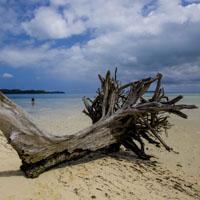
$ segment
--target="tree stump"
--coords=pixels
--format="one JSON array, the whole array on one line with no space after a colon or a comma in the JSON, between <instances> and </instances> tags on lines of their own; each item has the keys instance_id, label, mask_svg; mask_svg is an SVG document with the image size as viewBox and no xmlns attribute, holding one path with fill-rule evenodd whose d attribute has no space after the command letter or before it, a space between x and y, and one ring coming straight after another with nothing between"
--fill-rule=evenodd
<instances>
[{"instance_id":1,"label":"tree stump","mask_svg":"<svg viewBox=\"0 0 200 200\"><path fill-rule=\"evenodd\" d=\"M151 157L145 153L144 146L146 141L157 146L162 145L169 151L173 150L162 140L161 134L171 126L168 121L169 112L183 118L187 118L187 115L180 111L183 109L191 109L198 108L194 105L177 104L183 97L179 96L170 100L165 94L164 90L161 86L162 75L158 74L152 78L151 77L123 85L117 80L117 69L112 77L109 70L105 77L99 76L101 86L97 91L96 97L92 99L86 97L82 98L85 105L84 113L90 117L93 123L91 126L72 135L61 136L49 134L39 128L32 122L24 111L7 97L0 92L0 128L8 141L17 152L22 162L21 170L23 170L26 176L33 179L43 172L63 162L80 158L92 152L101 151L108 152L113 151L117 151L121 145L137 154L140 159L148 159ZM152 83L156 83L156 87L151 96L145 96Z\"/></svg>"}]
</instances>

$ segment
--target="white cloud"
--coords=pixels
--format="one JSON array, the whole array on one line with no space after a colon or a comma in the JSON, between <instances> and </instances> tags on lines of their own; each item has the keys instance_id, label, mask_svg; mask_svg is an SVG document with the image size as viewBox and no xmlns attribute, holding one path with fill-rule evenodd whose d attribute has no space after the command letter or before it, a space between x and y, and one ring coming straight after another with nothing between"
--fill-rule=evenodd
<instances>
[{"instance_id":1,"label":"white cloud","mask_svg":"<svg viewBox=\"0 0 200 200\"><path fill-rule=\"evenodd\" d=\"M163 26L170 23L181 24L189 22L195 22L200 20L200 5L196 4L192 4L187 6L182 6L180 0L166 1L168 0L159 0L154 10L150 12L147 16L142 16L142 10L145 4L150 2L146 0L114 0L110 1L104 0L98 0L94 1L88 0L75 0L71 1L67 0L52 0L52 4L61 5L67 4L69 5L65 10L66 13L71 13L75 16L81 17L85 17L88 19L84 23L87 28L95 28L97 33L114 32L118 31L120 32L125 31L130 33L139 35L144 34L159 34L163 30Z\"/></svg>"},{"instance_id":2,"label":"white cloud","mask_svg":"<svg viewBox=\"0 0 200 200\"><path fill-rule=\"evenodd\" d=\"M31 65L33 65L39 62L39 61L42 62L44 58L45 52L43 49L43 48L38 49L30 48L17 49L13 47L9 48L6 48L1 50L0 59L3 62L14 67L34 67Z\"/></svg>"},{"instance_id":3,"label":"white cloud","mask_svg":"<svg viewBox=\"0 0 200 200\"><path fill-rule=\"evenodd\" d=\"M142 16L142 11L147 3L150 3L146 0L114 0L110 1L104 0L98 0L94 1L88 0L75 0L71 1L67 0L51 0L51 3L49 7L41 7L35 11L35 17L31 20L23 23L24 28L28 34L35 37L56 39L69 37L75 34L81 34L87 29L94 29L96 35L99 35L116 32L126 32L133 35L139 35L152 34L156 35L161 33L166 25L171 24L175 24L194 23L200 21L200 4L191 4L187 6L182 6L179 0L168 1L166 0L158 0L155 7L147 16ZM69 5L62 8L62 13L58 11L59 9L54 5L58 6Z\"/></svg>"},{"instance_id":4,"label":"white cloud","mask_svg":"<svg viewBox=\"0 0 200 200\"><path fill-rule=\"evenodd\" d=\"M81 20L77 19L73 21L68 21L58 12L54 9L49 7L41 7L36 11L35 16L31 21L25 22L22 24L26 32L31 36L45 39L49 39L53 38L54 39L65 38L70 36L74 34L79 34L85 31L85 29L84 25Z\"/></svg>"},{"instance_id":5,"label":"white cloud","mask_svg":"<svg viewBox=\"0 0 200 200\"><path fill-rule=\"evenodd\" d=\"M13 75L9 73L4 73L2 76L3 78L8 79L13 78Z\"/></svg>"}]
</instances>

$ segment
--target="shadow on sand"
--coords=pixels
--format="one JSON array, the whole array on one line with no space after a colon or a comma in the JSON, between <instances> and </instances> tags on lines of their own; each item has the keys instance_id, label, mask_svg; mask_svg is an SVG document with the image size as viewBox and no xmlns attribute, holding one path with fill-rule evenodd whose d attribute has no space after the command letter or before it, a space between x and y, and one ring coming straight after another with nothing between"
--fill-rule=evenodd
<instances>
[{"instance_id":1,"label":"shadow on sand","mask_svg":"<svg viewBox=\"0 0 200 200\"><path fill-rule=\"evenodd\" d=\"M0 171L0 177L5 177L20 176L24 176L24 174L21 170L17 169L19 170L12 170L4 171Z\"/></svg>"},{"instance_id":2,"label":"shadow on sand","mask_svg":"<svg viewBox=\"0 0 200 200\"><path fill-rule=\"evenodd\" d=\"M120 150L120 151L112 153L101 153L97 152L91 153L89 155L82 157L84 158L79 158L78 160L74 160L66 162L65 162L61 164L56 167L54 167L54 169L59 168L63 168L69 166L78 165L83 163L87 163L91 161L100 159L104 158L108 158L110 157L115 159L119 161L119 162L124 160L129 162L135 165L141 166L142 165L147 167L152 167L156 166L158 162L154 159L150 160L143 160L137 157L133 152L129 151ZM153 159L153 156L152 157Z\"/></svg>"},{"instance_id":3,"label":"shadow on sand","mask_svg":"<svg viewBox=\"0 0 200 200\"><path fill-rule=\"evenodd\" d=\"M127 151L124 151L120 150L119 152L111 153L102 153L96 152L88 154L88 155L78 159L79 160L74 160L66 162L63 163L53 167L52 169L55 170L59 168L63 168L68 166L79 165L77 164L87 163L91 161L100 159L102 158L111 157L115 159L120 161L125 160L130 162L134 164L135 165L145 164L147 166L154 166L156 165L156 161L147 160L149 161L138 159L138 157L131 152ZM19 169L18 170L14 170L0 171L0 177L4 177L19 176L25 176L23 172Z\"/></svg>"}]
</instances>

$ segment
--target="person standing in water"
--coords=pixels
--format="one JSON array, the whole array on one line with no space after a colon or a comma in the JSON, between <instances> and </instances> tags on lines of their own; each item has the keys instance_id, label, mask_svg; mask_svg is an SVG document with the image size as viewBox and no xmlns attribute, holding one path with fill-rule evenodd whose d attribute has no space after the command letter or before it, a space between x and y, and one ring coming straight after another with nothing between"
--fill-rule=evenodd
<instances>
[{"instance_id":1,"label":"person standing in water","mask_svg":"<svg viewBox=\"0 0 200 200\"><path fill-rule=\"evenodd\" d=\"M35 98L33 97L32 96L31 101L32 106L36 105L35 104Z\"/></svg>"}]
</instances>

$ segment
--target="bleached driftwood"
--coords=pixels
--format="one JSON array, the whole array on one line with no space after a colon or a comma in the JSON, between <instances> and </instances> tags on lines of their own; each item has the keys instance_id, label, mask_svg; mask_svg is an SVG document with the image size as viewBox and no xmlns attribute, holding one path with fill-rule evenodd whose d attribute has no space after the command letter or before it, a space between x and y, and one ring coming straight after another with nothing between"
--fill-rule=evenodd
<instances>
[{"instance_id":1,"label":"bleached driftwood","mask_svg":"<svg viewBox=\"0 0 200 200\"><path fill-rule=\"evenodd\" d=\"M108 70L105 78L99 75L101 83L101 88L97 90L97 95L94 100L84 97L83 100L86 107L84 111L92 120L93 124L89 127L72 135L61 136L51 135L40 129L32 122L23 110L0 92L0 128L8 141L17 152L22 162L21 168L25 173L27 177L36 177L41 173L56 165L65 161L76 159L95 151L114 151L118 150L120 145L124 145L128 149L133 150L141 159L148 159L151 157L144 152L144 140L156 145L162 144L169 152L171 149L161 138L161 132L169 128L168 117L167 113L172 113L184 118L188 116L181 112L182 109L193 109L198 107L191 105L175 105L182 97L182 95L170 100L165 96L164 91L161 87L161 82L162 74L157 74L156 78L149 78L123 85L117 81L116 72L113 78ZM147 98L143 97L153 82L158 83L152 97Z\"/></svg>"}]
</instances>

